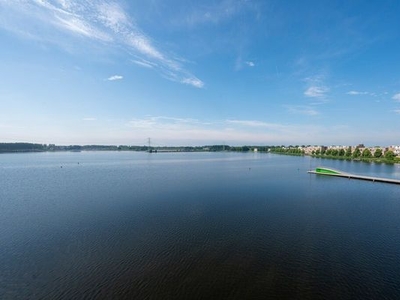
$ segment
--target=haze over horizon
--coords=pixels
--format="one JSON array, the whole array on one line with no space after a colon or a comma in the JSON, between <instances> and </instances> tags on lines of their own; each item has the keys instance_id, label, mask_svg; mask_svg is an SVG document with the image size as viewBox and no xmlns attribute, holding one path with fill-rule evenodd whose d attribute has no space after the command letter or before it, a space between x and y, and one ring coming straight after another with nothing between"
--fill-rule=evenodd
<instances>
[{"instance_id":1,"label":"haze over horizon","mask_svg":"<svg viewBox=\"0 0 400 300\"><path fill-rule=\"evenodd\" d=\"M0 0L0 130L0 142L31 142L66 145L77 144L103 144L144 145L151 136L153 146L222 144L233 145L323 144L352 145L362 143L368 146L400 144L400 75L398 63L400 59L400 1L259 1L253 0L191 1L27 0Z\"/></svg>"}]
</instances>

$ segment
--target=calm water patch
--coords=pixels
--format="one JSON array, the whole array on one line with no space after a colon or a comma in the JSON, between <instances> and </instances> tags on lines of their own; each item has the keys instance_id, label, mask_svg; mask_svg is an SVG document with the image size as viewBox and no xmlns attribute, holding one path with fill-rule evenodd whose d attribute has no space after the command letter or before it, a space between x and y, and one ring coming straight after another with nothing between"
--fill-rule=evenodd
<instances>
[{"instance_id":1,"label":"calm water patch","mask_svg":"<svg viewBox=\"0 0 400 300\"><path fill-rule=\"evenodd\" d=\"M96 299L109 298L142 299L233 299L256 298L318 299L363 299L367 298L394 299L400 296L400 186L312 175L305 171L320 165L358 174L400 179L399 165L370 164L256 153L176 153L80 152L65 153L1 154L0 162L0 299Z\"/></svg>"}]
</instances>

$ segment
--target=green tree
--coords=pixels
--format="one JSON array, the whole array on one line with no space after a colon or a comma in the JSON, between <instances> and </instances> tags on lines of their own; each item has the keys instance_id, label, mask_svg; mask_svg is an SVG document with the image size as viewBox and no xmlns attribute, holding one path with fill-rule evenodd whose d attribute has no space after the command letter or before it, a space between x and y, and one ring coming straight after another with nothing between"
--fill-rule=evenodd
<instances>
[{"instance_id":1,"label":"green tree","mask_svg":"<svg viewBox=\"0 0 400 300\"><path fill-rule=\"evenodd\" d=\"M361 156L361 152L359 148L356 148L353 153L354 154L352 154L354 158L357 158Z\"/></svg>"},{"instance_id":2,"label":"green tree","mask_svg":"<svg viewBox=\"0 0 400 300\"><path fill-rule=\"evenodd\" d=\"M338 155L342 157L345 156L345 151L342 147L342 149L340 149Z\"/></svg>"},{"instance_id":3,"label":"green tree","mask_svg":"<svg viewBox=\"0 0 400 300\"><path fill-rule=\"evenodd\" d=\"M389 150L390 151L386 151L384 155L385 159L389 160L391 160L389 161L394 160L395 155L393 151Z\"/></svg>"},{"instance_id":4,"label":"green tree","mask_svg":"<svg viewBox=\"0 0 400 300\"><path fill-rule=\"evenodd\" d=\"M362 157L369 158L373 157L372 156L372 155L371 151L367 148L365 148L362 153Z\"/></svg>"},{"instance_id":5,"label":"green tree","mask_svg":"<svg viewBox=\"0 0 400 300\"><path fill-rule=\"evenodd\" d=\"M347 157L351 157L352 155L352 151L351 146L349 146L346 151L345 156Z\"/></svg>"},{"instance_id":6,"label":"green tree","mask_svg":"<svg viewBox=\"0 0 400 300\"><path fill-rule=\"evenodd\" d=\"M382 150L383 149L379 148L375 150L374 155L375 158L380 158L382 155Z\"/></svg>"}]
</instances>

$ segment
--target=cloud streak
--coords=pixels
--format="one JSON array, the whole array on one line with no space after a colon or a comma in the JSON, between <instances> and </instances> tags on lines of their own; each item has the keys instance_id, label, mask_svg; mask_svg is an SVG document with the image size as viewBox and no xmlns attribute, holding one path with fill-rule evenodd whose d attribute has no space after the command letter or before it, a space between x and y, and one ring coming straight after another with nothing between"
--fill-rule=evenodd
<instances>
[{"instance_id":1,"label":"cloud streak","mask_svg":"<svg viewBox=\"0 0 400 300\"><path fill-rule=\"evenodd\" d=\"M211 122L207 122L195 119L183 118L175 118L162 116L133 119L126 123L126 127L129 128L130 135L134 132L135 137L141 141L145 141L150 136L155 143L176 145L179 144L192 144L205 145L211 143L218 143L225 142L232 145L239 144L297 143L307 143L312 141L329 142L339 142L337 141L327 140L327 133L332 131L339 132L343 131L343 127L327 128L313 124L291 124L271 123L259 120L245 120L237 119L215 120Z\"/></svg>"},{"instance_id":2,"label":"cloud streak","mask_svg":"<svg viewBox=\"0 0 400 300\"><path fill-rule=\"evenodd\" d=\"M396 94L391 98L394 100L400 102L400 93L398 93Z\"/></svg>"},{"instance_id":3,"label":"cloud streak","mask_svg":"<svg viewBox=\"0 0 400 300\"><path fill-rule=\"evenodd\" d=\"M307 88L305 92L304 93L305 96L313 98L324 98L329 90L327 87L323 86L312 86L308 88Z\"/></svg>"},{"instance_id":4,"label":"cloud streak","mask_svg":"<svg viewBox=\"0 0 400 300\"><path fill-rule=\"evenodd\" d=\"M310 116L314 116L319 115L319 112L313 108L308 106L295 106L287 105L286 107L290 113L299 114Z\"/></svg>"},{"instance_id":5,"label":"cloud streak","mask_svg":"<svg viewBox=\"0 0 400 300\"><path fill-rule=\"evenodd\" d=\"M263 121L251 120L226 120L225 123L229 125L237 125L247 127L251 127L272 128L276 128L280 126L275 125L277 124L262 122Z\"/></svg>"},{"instance_id":6,"label":"cloud streak","mask_svg":"<svg viewBox=\"0 0 400 300\"><path fill-rule=\"evenodd\" d=\"M184 17L180 17L177 23L182 24L182 23L188 26L196 26L202 24L218 24L227 21L246 10L252 8L251 2L246 1L225 0L221 1L218 1L211 5L206 5L199 7L192 11L184 11L185 15Z\"/></svg>"},{"instance_id":7,"label":"cloud streak","mask_svg":"<svg viewBox=\"0 0 400 300\"><path fill-rule=\"evenodd\" d=\"M49 37L49 41L57 38L62 45L63 38L54 33L55 29L75 38L80 37L90 41L108 45L110 49L115 49L115 46L122 48L135 57L134 63L140 66L154 69L167 79L180 83L190 85L197 88L202 88L205 84L185 68L181 59L177 59L154 46L152 39L143 32L117 1L95 0L35 0L31 1L15 0L1 0L2 12L0 12L0 26L15 33L22 33L25 37L46 40L46 33ZM35 26L26 26L30 24Z\"/></svg>"},{"instance_id":8,"label":"cloud streak","mask_svg":"<svg viewBox=\"0 0 400 300\"><path fill-rule=\"evenodd\" d=\"M112 75L114 76L109 76L111 77L107 78L108 81L112 81L121 80L123 79L123 76L119 75Z\"/></svg>"},{"instance_id":9,"label":"cloud streak","mask_svg":"<svg viewBox=\"0 0 400 300\"><path fill-rule=\"evenodd\" d=\"M350 91L345 94L352 95L369 95L369 92L354 91Z\"/></svg>"}]
</instances>

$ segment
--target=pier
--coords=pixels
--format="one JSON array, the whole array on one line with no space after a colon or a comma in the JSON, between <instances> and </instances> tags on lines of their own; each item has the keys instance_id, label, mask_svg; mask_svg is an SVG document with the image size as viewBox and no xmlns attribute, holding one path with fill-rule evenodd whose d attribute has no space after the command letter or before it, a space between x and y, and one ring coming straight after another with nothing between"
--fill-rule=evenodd
<instances>
[{"instance_id":1,"label":"pier","mask_svg":"<svg viewBox=\"0 0 400 300\"><path fill-rule=\"evenodd\" d=\"M307 172L311 174L324 175L330 176L341 177L350 179L367 180L365 181L379 182L395 184L400 184L400 180L396 179L384 178L379 177L367 176L360 175L348 173L336 170L323 167L318 167L314 170L311 170Z\"/></svg>"}]
</instances>

